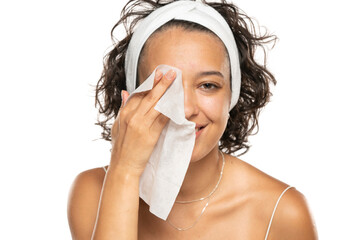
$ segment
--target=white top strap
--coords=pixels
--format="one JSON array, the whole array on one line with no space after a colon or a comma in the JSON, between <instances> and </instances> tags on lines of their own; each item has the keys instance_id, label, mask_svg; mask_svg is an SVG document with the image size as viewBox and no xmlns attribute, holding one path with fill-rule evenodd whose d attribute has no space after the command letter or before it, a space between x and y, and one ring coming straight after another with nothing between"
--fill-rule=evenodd
<instances>
[{"instance_id":1,"label":"white top strap","mask_svg":"<svg viewBox=\"0 0 360 240\"><path fill-rule=\"evenodd\" d=\"M106 174L107 171L106 166L103 166L103 168Z\"/></svg>"},{"instance_id":2,"label":"white top strap","mask_svg":"<svg viewBox=\"0 0 360 240\"><path fill-rule=\"evenodd\" d=\"M288 186L281 194L278 199L275 206L273 211L272 214L267 230L265 238L265 240L267 240L268 236L270 230L274 215L276 211L278 205L282 197L288 189L292 188L292 186Z\"/></svg>"}]
</instances>

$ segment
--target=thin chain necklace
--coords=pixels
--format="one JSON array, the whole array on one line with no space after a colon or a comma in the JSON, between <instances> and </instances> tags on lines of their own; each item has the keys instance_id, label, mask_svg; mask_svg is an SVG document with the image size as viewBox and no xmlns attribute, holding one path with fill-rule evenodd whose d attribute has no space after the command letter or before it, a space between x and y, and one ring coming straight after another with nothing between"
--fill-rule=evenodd
<instances>
[{"instance_id":1,"label":"thin chain necklace","mask_svg":"<svg viewBox=\"0 0 360 240\"><path fill-rule=\"evenodd\" d=\"M212 191L211 190L210 194L205 197L201 197L201 198L195 200L181 201L175 201L175 203L185 204L195 202L201 201L210 197L211 197L211 196L216 190L217 189L222 178L224 166L225 164L225 162L224 156L221 150L220 152L222 156L223 161L222 168L220 174L220 176L216 185Z\"/></svg>"},{"instance_id":2,"label":"thin chain necklace","mask_svg":"<svg viewBox=\"0 0 360 240\"><path fill-rule=\"evenodd\" d=\"M184 231L189 229L195 226L205 211L205 210L209 204L210 198L212 195L216 190L217 189L222 178L224 166L225 164L225 159L223 154L221 150L220 152L222 156L223 163L219 179L215 187L210 193L210 194L205 197L200 198L195 200L183 201L176 201L176 203L186 204L200 201L207 199L208 199L200 214L197 218L193 224L188 227L182 228L174 226L168 218L167 221L169 224L171 226L176 229L180 231Z\"/></svg>"}]
</instances>

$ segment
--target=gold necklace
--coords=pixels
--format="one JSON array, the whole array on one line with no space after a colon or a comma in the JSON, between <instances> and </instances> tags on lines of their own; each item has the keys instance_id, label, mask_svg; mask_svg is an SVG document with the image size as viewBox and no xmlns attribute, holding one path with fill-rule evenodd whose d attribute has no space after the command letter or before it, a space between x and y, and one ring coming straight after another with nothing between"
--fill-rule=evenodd
<instances>
[{"instance_id":1,"label":"gold necklace","mask_svg":"<svg viewBox=\"0 0 360 240\"><path fill-rule=\"evenodd\" d=\"M169 223L169 225L176 229L180 231L184 231L189 229L195 226L205 211L205 210L209 204L210 198L212 195L216 190L217 189L222 178L224 166L225 164L225 159L223 154L221 150L220 153L221 153L223 162L221 171L219 179L215 187L210 193L210 194L205 197L200 198L195 200L181 201L176 201L176 203L186 204L196 202L201 201L205 199L208 199L200 214L192 225L188 227L182 228L174 226L169 219L165 220Z\"/></svg>"}]
</instances>

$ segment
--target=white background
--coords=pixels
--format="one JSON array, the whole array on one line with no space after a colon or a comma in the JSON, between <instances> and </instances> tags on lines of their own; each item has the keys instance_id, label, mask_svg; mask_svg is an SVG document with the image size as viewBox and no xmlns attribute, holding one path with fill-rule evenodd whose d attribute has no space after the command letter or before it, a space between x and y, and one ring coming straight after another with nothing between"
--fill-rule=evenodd
<instances>
[{"instance_id":1,"label":"white background","mask_svg":"<svg viewBox=\"0 0 360 240\"><path fill-rule=\"evenodd\" d=\"M96 84L102 69L102 58L111 44L109 32L117 20L124 1L38 1L19 1L0 2L0 66L1 92L0 96L1 116L0 132L1 140L0 150L1 170L0 179L1 188L0 208L1 239L70 239L66 213L67 197L71 183L78 173L87 169L106 165L109 160L109 144L102 140L92 141L100 136L100 127L94 125L97 116L92 85ZM313 213L321 239L355 239L358 234L360 207L358 163L360 159L359 148L360 120L358 106L359 78L359 16L356 1L288 1L244 0L236 2L242 9L270 31L278 36L280 40L269 55L268 66L278 79L278 84L274 89L272 101L261 114L259 134L250 138L252 149L242 158L267 173L295 187L305 194Z\"/></svg>"}]
</instances>

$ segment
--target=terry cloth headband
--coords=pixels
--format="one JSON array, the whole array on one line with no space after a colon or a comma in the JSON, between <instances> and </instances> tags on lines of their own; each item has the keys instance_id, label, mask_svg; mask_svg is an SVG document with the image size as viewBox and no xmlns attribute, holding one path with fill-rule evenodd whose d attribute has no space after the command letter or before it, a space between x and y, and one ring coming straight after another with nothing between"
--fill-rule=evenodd
<instances>
[{"instance_id":1,"label":"terry cloth headband","mask_svg":"<svg viewBox=\"0 0 360 240\"><path fill-rule=\"evenodd\" d=\"M154 31L172 19L190 21L202 25L217 35L223 42L227 50L230 59L231 75L231 80L232 84L231 89L231 102L229 111L235 106L239 98L241 81L241 75L238 51L234 37L230 28L224 18L213 8L199 1L180 0L166 5L155 10L140 22L133 34L128 47L125 58L125 63L126 83L127 89L130 94L134 91L136 87L137 69L138 61L141 50L146 41Z\"/></svg>"}]
</instances>

